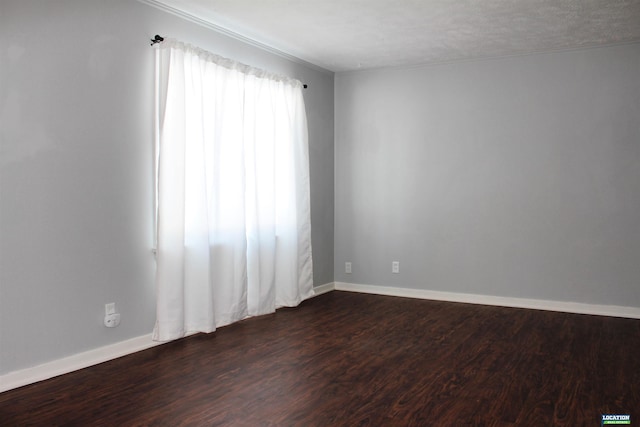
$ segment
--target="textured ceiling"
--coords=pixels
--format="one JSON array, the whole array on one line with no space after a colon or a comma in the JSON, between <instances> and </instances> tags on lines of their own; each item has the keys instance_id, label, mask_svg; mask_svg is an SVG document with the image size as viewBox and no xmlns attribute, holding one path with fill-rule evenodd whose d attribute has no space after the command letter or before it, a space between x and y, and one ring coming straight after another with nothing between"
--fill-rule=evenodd
<instances>
[{"instance_id":1,"label":"textured ceiling","mask_svg":"<svg viewBox=\"0 0 640 427\"><path fill-rule=\"evenodd\" d=\"M156 0L156 1L207 22L327 69L337 71L493 57L640 41L640 0Z\"/></svg>"}]
</instances>

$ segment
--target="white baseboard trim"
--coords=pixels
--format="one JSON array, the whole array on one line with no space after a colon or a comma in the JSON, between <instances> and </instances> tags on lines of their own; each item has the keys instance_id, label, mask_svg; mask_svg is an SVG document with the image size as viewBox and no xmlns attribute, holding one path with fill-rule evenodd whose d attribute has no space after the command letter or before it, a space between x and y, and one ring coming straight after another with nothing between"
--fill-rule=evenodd
<instances>
[{"instance_id":1,"label":"white baseboard trim","mask_svg":"<svg viewBox=\"0 0 640 427\"><path fill-rule=\"evenodd\" d=\"M16 371L0 376L0 393L6 391L41 381L78 370L114 359L159 345L164 343L152 341L152 335L148 334L92 350L49 362L33 367Z\"/></svg>"},{"instance_id":2,"label":"white baseboard trim","mask_svg":"<svg viewBox=\"0 0 640 427\"><path fill-rule=\"evenodd\" d=\"M0 376L0 393L78 370L114 359L159 345L164 343L152 341L152 335L148 334L99 348L52 361L33 367L11 372ZM335 290L334 282L314 287L314 297Z\"/></svg>"},{"instance_id":3,"label":"white baseboard trim","mask_svg":"<svg viewBox=\"0 0 640 427\"><path fill-rule=\"evenodd\" d=\"M574 313L640 319L640 308L608 305L601 305L533 299L504 297L437 291L335 282L314 287L315 297L334 290L422 299L487 305L533 309ZM48 379L111 360L156 346L164 343L152 341L152 335L148 334L60 359L30 368L12 372L0 376L0 393L6 391Z\"/></svg>"},{"instance_id":4,"label":"white baseboard trim","mask_svg":"<svg viewBox=\"0 0 640 427\"><path fill-rule=\"evenodd\" d=\"M413 298L498 306L583 314L607 316L640 319L640 307L635 307L591 304L546 300L494 296L447 292L404 288L386 287L374 285L369 285L335 282L335 290Z\"/></svg>"},{"instance_id":5,"label":"white baseboard trim","mask_svg":"<svg viewBox=\"0 0 640 427\"><path fill-rule=\"evenodd\" d=\"M314 287L314 296L318 296L332 291L335 290L335 282L331 282L325 284Z\"/></svg>"}]
</instances>

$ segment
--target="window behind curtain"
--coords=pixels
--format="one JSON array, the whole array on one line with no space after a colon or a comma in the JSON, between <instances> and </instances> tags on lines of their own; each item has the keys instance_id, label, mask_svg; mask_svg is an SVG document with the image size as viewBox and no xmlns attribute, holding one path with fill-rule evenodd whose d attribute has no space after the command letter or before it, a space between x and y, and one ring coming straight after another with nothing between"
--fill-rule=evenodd
<instances>
[{"instance_id":1,"label":"window behind curtain","mask_svg":"<svg viewBox=\"0 0 640 427\"><path fill-rule=\"evenodd\" d=\"M309 197L308 142L306 117L301 83L238 63L173 40L166 40L156 47L157 115L157 317L154 340L169 340L184 336L188 332L211 332L217 327L251 316L272 312L279 306L294 306L313 295Z\"/></svg>"}]
</instances>

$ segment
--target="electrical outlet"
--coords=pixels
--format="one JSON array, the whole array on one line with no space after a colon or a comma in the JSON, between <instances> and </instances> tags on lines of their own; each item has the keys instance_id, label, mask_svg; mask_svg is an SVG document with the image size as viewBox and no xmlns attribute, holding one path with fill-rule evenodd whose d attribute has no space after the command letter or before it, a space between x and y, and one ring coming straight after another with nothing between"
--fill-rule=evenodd
<instances>
[{"instance_id":1,"label":"electrical outlet","mask_svg":"<svg viewBox=\"0 0 640 427\"><path fill-rule=\"evenodd\" d=\"M109 328L117 327L120 323L120 314L116 312L115 303L109 303L105 305L105 310L104 325Z\"/></svg>"},{"instance_id":2,"label":"electrical outlet","mask_svg":"<svg viewBox=\"0 0 640 427\"><path fill-rule=\"evenodd\" d=\"M104 325L109 328L113 328L118 326L120 323L120 314L118 313L114 313L112 314L106 315L104 319Z\"/></svg>"},{"instance_id":3,"label":"electrical outlet","mask_svg":"<svg viewBox=\"0 0 640 427\"><path fill-rule=\"evenodd\" d=\"M352 263L350 262L345 262L345 273L350 274L352 273Z\"/></svg>"},{"instance_id":4,"label":"electrical outlet","mask_svg":"<svg viewBox=\"0 0 640 427\"><path fill-rule=\"evenodd\" d=\"M109 304L105 304L105 316L110 315L116 313L115 304L116 303L107 303Z\"/></svg>"},{"instance_id":5,"label":"electrical outlet","mask_svg":"<svg viewBox=\"0 0 640 427\"><path fill-rule=\"evenodd\" d=\"M392 273L399 273L399 261L393 261L392 264Z\"/></svg>"}]
</instances>

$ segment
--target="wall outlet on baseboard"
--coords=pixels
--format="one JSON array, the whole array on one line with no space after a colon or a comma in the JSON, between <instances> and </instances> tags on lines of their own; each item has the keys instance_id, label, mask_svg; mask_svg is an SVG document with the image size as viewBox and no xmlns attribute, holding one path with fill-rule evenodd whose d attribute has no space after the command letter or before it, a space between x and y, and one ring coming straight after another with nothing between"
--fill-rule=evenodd
<instances>
[{"instance_id":1,"label":"wall outlet on baseboard","mask_svg":"<svg viewBox=\"0 0 640 427\"><path fill-rule=\"evenodd\" d=\"M352 273L352 263L350 262L345 262L345 273L350 274Z\"/></svg>"},{"instance_id":2,"label":"wall outlet on baseboard","mask_svg":"<svg viewBox=\"0 0 640 427\"><path fill-rule=\"evenodd\" d=\"M393 261L392 264L392 273L399 273L399 261Z\"/></svg>"}]
</instances>

